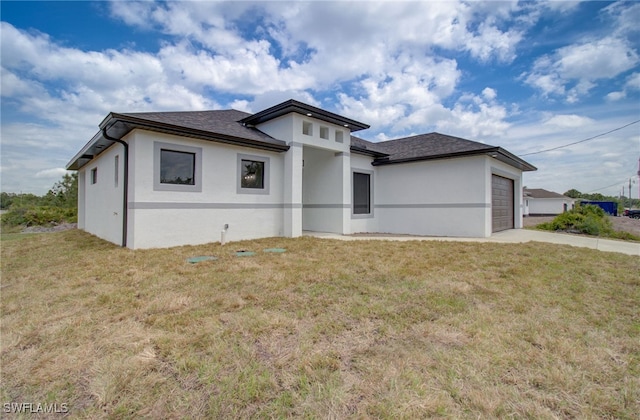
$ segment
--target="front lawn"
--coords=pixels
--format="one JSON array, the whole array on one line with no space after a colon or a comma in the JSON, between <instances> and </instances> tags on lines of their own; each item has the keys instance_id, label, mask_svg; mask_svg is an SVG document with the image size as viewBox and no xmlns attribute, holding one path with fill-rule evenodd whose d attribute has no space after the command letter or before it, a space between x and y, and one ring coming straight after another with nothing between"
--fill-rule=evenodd
<instances>
[{"instance_id":1,"label":"front lawn","mask_svg":"<svg viewBox=\"0 0 640 420\"><path fill-rule=\"evenodd\" d=\"M284 418L421 418L439 416L457 418L526 417L531 418L577 417L635 418L640 409L640 258L552 244L506 244L431 242L330 241L313 238L278 238L227 244L138 251L122 249L77 230L31 236L2 241L1 316L1 403L65 404L72 418ZM187 257L215 255L218 260L189 264ZM254 251L257 255L236 257L239 250ZM286 253L262 252L267 248L286 248Z\"/></svg>"}]
</instances>

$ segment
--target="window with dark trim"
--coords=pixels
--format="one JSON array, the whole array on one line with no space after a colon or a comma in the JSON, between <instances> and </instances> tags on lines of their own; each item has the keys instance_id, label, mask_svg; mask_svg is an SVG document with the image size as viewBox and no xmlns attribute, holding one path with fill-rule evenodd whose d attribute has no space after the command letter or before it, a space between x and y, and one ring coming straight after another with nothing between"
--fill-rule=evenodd
<instances>
[{"instance_id":1,"label":"window with dark trim","mask_svg":"<svg viewBox=\"0 0 640 420\"><path fill-rule=\"evenodd\" d=\"M91 184L96 184L97 182L97 168L93 168L92 170L91 168Z\"/></svg>"},{"instance_id":2,"label":"window with dark trim","mask_svg":"<svg viewBox=\"0 0 640 420\"><path fill-rule=\"evenodd\" d=\"M353 214L371 214L371 175L366 173L353 172Z\"/></svg>"},{"instance_id":3,"label":"window with dark trim","mask_svg":"<svg viewBox=\"0 0 640 420\"><path fill-rule=\"evenodd\" d=\"M203 168L202 161L203 157L202 148L179 144L159 142L154 142L153 169L153 191L202 192L202 184Z\"/></svg>"},{"instance_id":4,"label":"window with dark trim","mask_svg":"<svg viewBox=\"0 0 640 420\"><path fill-rule=\"evenodd\" d=\"M264 162L244 159L241 159L241 188L264 189L264 184L265 166Z\"/></svg>"},{"instance_id":5,"label":"window with dark trim","mask_svg":"<svg viewBox=\"0 0 640 420\"><path fill-rule=\"evenodd\" d=\"M194 153L165 149L161 149L160 154L160 184L167 184L190 185L195 185L195 170L196 154Z\"/></svg>"},{"instance_id":6,"label":"window with dark trim","mask_svg":"<svg viewBox=\"0 0 640 420\"><path fill-rule=\"evenodd\" d=\"M265 156L242 154L237 154L237 176L236 185L238 194L255 194L270 195L270 158Z\"/></svg>"}]
</instances>

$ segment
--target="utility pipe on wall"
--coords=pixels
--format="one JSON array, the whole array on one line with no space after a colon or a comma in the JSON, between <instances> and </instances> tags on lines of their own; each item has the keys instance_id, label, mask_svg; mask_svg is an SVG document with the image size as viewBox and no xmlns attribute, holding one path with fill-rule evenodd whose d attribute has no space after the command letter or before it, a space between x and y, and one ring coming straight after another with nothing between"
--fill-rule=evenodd
<instances>
[{"instance_id":1,"label":"utility pipe on wall","mask_svg":"<svg viewBox=\"0 0 640 420\"><path fill-rule=\"evenodd\" d=\"M128 148L128 143L120 139L112 137L107 134L107 127L102 129L102 134L105 139L119 143L124 146L124 163L123 168L124 172L123 189L123 210L122 212L123 216L122 247L127 247L128 211L128 171L129 167Z\"/></svg>"},{"instance_id":2,"label":"utility pipe on wall","mask_svg":"<svg viewBox=\"0 0 640 420\"><path fill-rule=\"evenodd\" d=\"M221 245L225 245L226 241L226 233L229 227L229 225L227 224L225 224L223 229L221 232Z\"/></svg>"}]
</instances>

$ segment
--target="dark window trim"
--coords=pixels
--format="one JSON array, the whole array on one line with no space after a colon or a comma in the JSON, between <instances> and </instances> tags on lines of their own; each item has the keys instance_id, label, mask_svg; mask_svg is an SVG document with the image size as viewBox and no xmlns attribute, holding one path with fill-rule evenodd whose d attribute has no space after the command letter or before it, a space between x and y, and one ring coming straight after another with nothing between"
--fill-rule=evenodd
<instances>
[{"instance_id":1,"label":"dark window trim","mask_svg":"<svg viewBox=\"0 0 640 420\"><path fill-rule=\"evenodd\" d=\"M114 187L117 188L118 188L119 180L119 155L115 155L114 160Z\"/></svg>"},{"instance_id":2,"label":"dark window trim","mask_svg":"<svg viewBox=\"0 0 640 420\"><path fill-rule=\"evenodd\" d=\"M352 206L351 204L352 219L367 218L374 218L374 172L365 170L357 169L352 169L351 174ZM354 179L356 173L359 174L369 175L369 213L355 213L355 190Z\"/></svg>"},{"instance_id":3,"label":"dark window trim","mask_svg":"<svg viewBox=\"0 0 640 420\"><path fill-rule=\"evenodd\" d=\"M97 179L98 181L97 175L98 175L97 171L97 167L95 167L91 169L90 174L91 185L97 184Z\"/></svg>"},{"instance_id":4,"label":"dark window trim","mask_svg":"<svg viewBox=\"0 0 640 420\"><path fill-rule=\"evenodd\" d=\"M202 192L202 148L161 142L154 142L154 156L153 175L154 191L160 191ZM194 155L194 184L173 184L160 182L161 160L161 154L162 150L172 151L186 153L190 153Z\"/></svg>"},{"instance_id":5,"label":"dark window trim","mask_svg":"<svg viewBox=\"0 0 640 420\"><path fill-rule=\"evenodd\" d=\"M238 194L253 194L270 195L270 158L264 156L241 154L237 154L237 179L236 181ZM247 161L262 162L264 171L263 178L263 188L248 188L242 187L242 178L243 160Z\"/></svg>"}]
</instances>

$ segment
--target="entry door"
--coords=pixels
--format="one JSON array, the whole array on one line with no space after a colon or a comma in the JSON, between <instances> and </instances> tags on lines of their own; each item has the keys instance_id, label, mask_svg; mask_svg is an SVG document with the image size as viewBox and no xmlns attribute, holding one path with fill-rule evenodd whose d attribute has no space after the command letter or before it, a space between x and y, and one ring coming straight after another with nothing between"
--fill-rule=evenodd
<instances>
[{"instance_id":1,"label":"entry door","mask_svg":"<svg viewBox=\"0 0 640 420\"><path fill-rule=\"evenodd\" d=\"M502 177L496 175L492 175L492 232L496 232L514 228L514 193L513 180Z\"/></svg>"}]
</instances>

